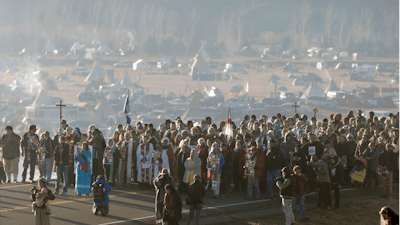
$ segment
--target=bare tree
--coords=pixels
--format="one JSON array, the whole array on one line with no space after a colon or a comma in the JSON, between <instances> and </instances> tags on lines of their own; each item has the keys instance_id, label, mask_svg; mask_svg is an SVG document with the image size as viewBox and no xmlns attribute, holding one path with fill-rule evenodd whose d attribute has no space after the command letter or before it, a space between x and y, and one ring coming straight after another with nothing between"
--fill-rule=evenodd
<instances>
[{"instance_id":1,"label":"bare tree","mask_svg":"<svg viewBox=\"0 0 400 225\"><path fill-rule=\"evenodd\" d=\"M336 13L335 8L331 3L328 7L328 8L325 15L324 28L324 33L326 38L324 39L327 43L326 42L327 46L331 46L331 34L332 26L335 21L337 18L337 11Z\"/></svg>"},{"instance_id":2,"label":"bare tree","mask_svg":"<svg viewBox=\"0 0 400 225\"><path fill-rule=\"evenodd\" d=\"M301 48L305 48L307 45L307 39L306 30L310 24L310 17L312 13L312 10L310 5L306 3L303 3L299 11L299 17L301 36Z\"/></svg>"},{"instance_id":3,"label":"bare tree","mask_svg":"<svg viewBox=\"0 0 400 225\"><path fill-rule=\"evenodd\" d=\"M344 48L343 41L342 42L343 36L344 28L346 24L347 20L347 18L344 8L341 13L340 21L339 26L339 46L342 50Z\"/></svg>"}]
</instances>

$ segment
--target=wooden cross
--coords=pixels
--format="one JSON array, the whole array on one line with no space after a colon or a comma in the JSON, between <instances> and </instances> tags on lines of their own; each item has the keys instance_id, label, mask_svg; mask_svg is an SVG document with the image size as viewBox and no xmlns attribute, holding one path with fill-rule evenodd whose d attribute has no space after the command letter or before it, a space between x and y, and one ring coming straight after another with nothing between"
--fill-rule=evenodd
<instances>
[{"instance_id":1,"label":"wooden cross","mask_svg":"<svg viewBox=\"0 0 400 225\"><path fill-rule=\"evenodd\" d=\"M297 108L301 106L297 105L297 103L296 101L294 105L291 106L294 107L295 107L295 115L297 112Z\"/></svg>"},{"instance_id":2,"label":"wooden cross","mask_svg":"<svg viewBox=\"0 0 400 225\"><path fill-rule=\"evenodd\" d=\"M67 106L62 104L62 100L61 99L59 104L56 104L56 106L60 107L60 126L61 128L62 116L62 107L63 107Z\"/></svg>"},{"instance_id":3,"label":"wooden cross","mask_svg":"<svg viewBox=\"0 0 400 225\"><path fill-rule=\"evenodd\" d=\"M313 109L314 115L315 119L316 118L316 114L318 111L318 109L316 108Z\"/></svg>"}]
</instances>

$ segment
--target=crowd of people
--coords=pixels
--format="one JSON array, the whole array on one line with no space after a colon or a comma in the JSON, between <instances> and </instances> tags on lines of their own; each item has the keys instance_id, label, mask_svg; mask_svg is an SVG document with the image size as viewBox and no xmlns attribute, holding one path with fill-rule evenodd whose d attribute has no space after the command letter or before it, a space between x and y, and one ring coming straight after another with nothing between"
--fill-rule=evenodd
<instances>
[{"instance_id":1,"label":"crowd of people","mask_svg":"<svg viewBox=\"0 0 400 225\"><path fill-rule=\"evenodd\" d=\"M288 225L294 222L293 210L299 204L302 219L308 220L304 208L305 194L310 191L318 191L317 210L331 209L331 191L335 192L333 209L339 208L340 190L343 185L358 187L378 187L381 183L383 192L381 197L388 198L392 195L392 182L398 182L399 160L399 113L379 118L371 111L366 119L359 109L356 114L351 110L344 116L338 113L319 121L313 116L310 121L307 116L295 114L292 118L279 114L270 118L264 115L257 119L256 115L244 116L240 124L220 122L217 126L210 116L199 122L189 121L185 123L178 117L160 124L156 130L151 123L138 122L134 125L118 125L111 138L106 140L101 131L92 124L85 133L78 128L70 128L64 120L56 135L52 139L47 132L36 134L36 125L30 125L27 133L21 137L14 133L11 126L6 127L0 143L3 154L4 182L17 182L19 156L24 157L22 182L26 182L28 166L30 167L29 180L33 182L36 165L45 184L49 183L52 172L58 172L54 195L67 194L69 185L75 186L75 195L86 195L90 193L91 184L99 174L115 188L129 187L132 182L138 182L141 189L147 189L155 186L158 191L156 202L159 213L158 219L163 219L167 207L174 207L164 201L173 202L177 199L168 199L168 193L190 194L189 184L199 183L212 190L212 197L217 199L229 194L232 182L234 193L243 193L244 198L281 198ZM229 137L225 131L227 126L233 126L233 135ZM166 175L166 182L161 182ZM59 185L63 181L62 189Z\"/></svg>"}]
</instances>

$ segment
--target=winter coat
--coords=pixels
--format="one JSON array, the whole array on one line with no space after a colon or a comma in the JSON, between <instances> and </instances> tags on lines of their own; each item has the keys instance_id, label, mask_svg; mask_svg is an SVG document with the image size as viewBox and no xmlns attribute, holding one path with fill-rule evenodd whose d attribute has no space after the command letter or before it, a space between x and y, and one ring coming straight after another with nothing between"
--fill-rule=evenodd
<instances>
[{"instance_id":1,"label":"winter coat","mask_svg":"<svg viewBox=\"0 0 400 225\"><path fill-rule=\"evenodd\" d=\"M331 183L334 185L338 185L342 183L343 181L343 168L340 162L338 162L334 165L331 165L330 171L330 175Z\"/></svg>"},{"instance_id":2,"label":"winter coat","mask_svg":"<svg viewBox=\"0 0 400 225\"><path fill-rule=\"evenodd\" d=\"M3 149L3 158L6 159L11 159L17 157L19 157L20 153L20 147L19 149L21 137L14 133L12 133L10 137L10 138L5 134L2 136L0 140L1 140L0 144L5 146L1 149Z\"/></svg>"},{"instance_id":3,"label":"winter coat","mask_svg":"<svg viewBox=\"0 0 400 225\"><path fill-rule=\"evenodd\" d=\"M388 167L388 171L392 171L392 172L396 170L397 168L397 162L398 156L393 152L383 151L379 156L379 165L383 167L386 166Z\"/></svg>"},{"instance_id":4,"label":"winter coat","mask_svg":"<svg viewBox=\"0 0 400 225\"><path fill-rule=\"evenodd\" d=\"M282 152L278 147L274 147L270 149L269 149L266 156L266 160L265 166L266 170L281 170L285 165L285 160Z\"/></svg>"},{"instance_id":5,"label":"winter coat","mask_svg":"<svg viewBox=\"0 0 400 225\"><path fill-rule=\"evenodd\" d=\"M185 171L185 172L183 177L184 183L188 174L188 172L193 171L193 175L200 175L201 173L201 161L197 155L197 151L195 156L194 163L192 166L189 166L189 162L191 161L191 157L188 157L184 163ZM193 178L194 177L190 177L189 180L192 180Z\"/></svg>"},{"instance_id":6,"label":"winter coat","mask_svg":"<svg viewBox=\"0 0 400 225\"><path fill-rule=\"evenodd\" d=\"M369 171L375 172L377 169L379 165L379 154L377 149L376 148L371 151L370 147L369 149L368 147L363 153L361 156L361 158L365 158L369 157L368 164Z\"/></svg>"},{"instance_id":7,"label":"winter coat","mask_svg":"<svg viewBox=\"0 0 400 225\"><path fill-rule=\"evenodd\" d=\"M245 158L245 153L243 149L238 149L236 147L232 153L231 168L231 173L232 175L235 174L243 175L244 173L244 167L243 169Z\"/></svg>"},{"instance_id":8,"label":"winter coat","mask_svg":"<svg viewBox=\"0 0 400 225\"><path fill-rule=\"evenodd\" d=\"M314 142L312 143L307 143L301 147L300 151L305 154L308 158L310 158L309 151L309 147L311 146L315 146L316 150L316 154L319 159L322 156L323 152L323 146L318 142Z\"/></svg>"},{"instance_id":9,"label":"winter coat","mask_svg":"<svg viewBox=\"0 0 400 225\"><path fill-rule=\"evenodd\" d=\"M288 131L285 135L284 142L281 143L280 146L282 152L286 162L289 162L290 160L290 152L291 154L294 150L294 148L296 145L295 140L294 142L293 137L288 143L287 139L288 135L292 135Z\"/></svg>"},{"instance_id":10,"label":"winter coat","mask_svg":"<svg viewBox=\"0 0 400 225\"><path fill-rule=\"evenodd\" d=\"M293 175L293 195L302 195L306 194L307 190L308 188L309 190L308 180L304 174L304 172L301 176Z\"/></svg>"},{"instance_id":11,"label":"winter coat","mask_svg":"<svg viewBox=\"0 0 400 225\"><path fill-rule=\"evenodd\" d=\"M58 145L57 145L55 149L55 160L56 166L68 166L69 164L69 145L65 143L63 143ZM61 163L62 160L62 165Z\"/></svg>"},{"instance_id":12,"label":"winter coat","mask_svg":"<svg viewBox=\"0 0 400 225\"><path fill-rule=\"evenodd\" d=\"M318 162L307 162L307 165L309 165L313 167L318 167L320 168L316 171L317 177L317 182L325 182L330 183L330 172L328 166L328 164L322 160L318 160Z\"/></svg>"},{"instance_id":13,"label":"winter coat","mask_svg":"<svg viewBox=\"0 0 400 225\"><path fill-rule=\"evenodd\" d=\"M302 173L306 173L307 169L307 164L306 164L308 160L307 161L307 157L304 153L300 152L293 152L292 159L292 167L299 165L301 168Z\"/></svg>"}]
</instances>

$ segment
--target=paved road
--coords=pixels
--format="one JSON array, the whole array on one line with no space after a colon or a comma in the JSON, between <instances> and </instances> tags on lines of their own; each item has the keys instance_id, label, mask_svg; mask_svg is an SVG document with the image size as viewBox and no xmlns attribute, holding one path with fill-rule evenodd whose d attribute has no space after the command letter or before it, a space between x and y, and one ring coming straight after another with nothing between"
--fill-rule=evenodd
<instances>
[{"instance_id":1,"label":"paved road","mask_svg":"<svg viewBox=\"0 0 400 225\"><path fill-rule=\"evenodd\" d=\"M89 197L76 197L73 193L72 186L68 191L70 194L66 196L57 196L56 200L52 201L50 207L52 211L51 218L52 224L151 224L155 224L154 213L154 199L155 195L154 191L146 190L139 190L137 184L128 189L113 189L110 193L110 212L107 217L95 216L91 214L92 199ZM244 199L244 194L239 194L229 193L227 197L223 197L219 199L212 199L210 193L205 199L205 209L203 212L203 222L211 224L221 222L228 220L245 220L250 217L264 215L268 213L281 213L281 204L279 200L250 200ZM24 224L33 222L33 216L31 212L31 205L29 199L29 191L32 185L19 183L17 184L4 184L0 185L0 224ZM366 193L357 189L342 190L342 199L360 198L364 197ZM307 196L306 202L308 207L315 207L316 197L315 193ZM380 189L373 189L369 196L378 196L381 190ZM184 221L187 217L187 213L188 207L184 204ZM54 190L54 182L51 182L50 189ZM185 194L181 199L185 199Z\"/></svg>"}]
</instances>

